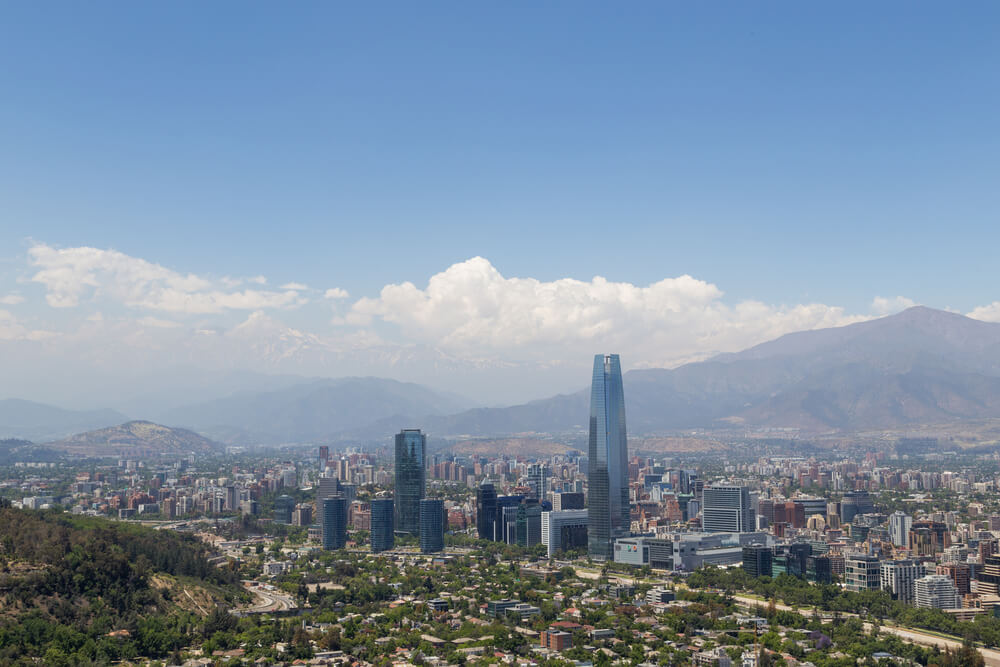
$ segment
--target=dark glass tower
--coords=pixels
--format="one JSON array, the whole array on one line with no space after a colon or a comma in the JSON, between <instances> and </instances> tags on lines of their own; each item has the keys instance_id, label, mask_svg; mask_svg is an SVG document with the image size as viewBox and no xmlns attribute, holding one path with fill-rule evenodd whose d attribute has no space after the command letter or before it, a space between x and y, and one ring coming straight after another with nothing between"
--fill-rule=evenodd
<instances>
[{"instance_id":1,"label":"dark glass tower","mask_svg":"<svg viewBox=\"0 0 1000 667\"><path fill-rule=\"evenodd\" d=\"M595 560L612 560L614 538L628 534L630 530L626 424L623 386L619 355L595 355L591 397L589 439L588 505L588 553Z\"/></svg>"},{"instance_id":2,"label":"dark glass tower","mask_svg":"<svg viewBox=\"0 0 1000 667\"><path fill-rule=\"evenodd\" d=\"M419 503L419 537L420 549L422 553L432 553L444 551L444 521L445 513L443 499L422 499Z\"/></svg>"},{"instance_id":3,"label":"dark glass tower","mask_svg":"<svg viewBox=\"0 0 1000 667\"><path fill-rule=\"evenodd\" d=\"M426 479L426 436L418 429L403 429L395 438L395 531L416 536L420 535L420 516L419 503L425 497Z\"/></svg>"},{"instance_id":4,"label":"dark glass tower","mask_svg":"<svg viewBox=\"0 0 1000 667\"><path fill-rule=\"evenodd\" d=\"M322 542L324 550L335 550L344 548L346 544L347 506L346 499L342 496L336 495L322 500L323 513L322 528Z\"/></svg>"},{"instance_id":5,"label":"dark glass tower","mask_svg":"<svg viewBox=\"0 0 1000 667\"><path fill-rule=\"evenodd\" d=\"M477 492L477 532L480 539L495 540L495 531L494 526L496 521L497 509L497 497L494 485L489 482L484 482L479 488Z\"/></svg>"},{"instance_id":6,"label":"dark glass tower","mask_svg":"<svg viewBox=\"0 0 1000 667\"><path fill-rule=\"evenodd\" d=\"M375 553L390 550L394 547L394 502L392 498L376 498L371 501L371 551Z\"/></svg>"}]
</instances>

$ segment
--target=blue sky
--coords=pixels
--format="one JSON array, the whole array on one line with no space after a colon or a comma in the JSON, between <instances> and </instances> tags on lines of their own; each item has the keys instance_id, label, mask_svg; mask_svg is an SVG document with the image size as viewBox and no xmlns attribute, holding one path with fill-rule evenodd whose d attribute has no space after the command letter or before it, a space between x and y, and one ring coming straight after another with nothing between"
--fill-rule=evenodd
<instances>
[{"instance_id":1,"label":"blue sky","mask_svg":"<svg viewBox=\"0 0 1000 667\"><path fill-rule=\"evenodd\" d=\"M824 304L843 318L872 316L875 297L971 312L999 301L995 269L1000 197L1000 6L987 2L788 3L298 3L286 6L247 2L177 3L6 3L0 10L0 289L8 331L76 332L96 315L137 320L154 316L184 329L233 327L258 308L220 306L211 321L183 309L149 306L130 289L128 299L92 284L73 305L51 306L53 283L34 279L41 267L31 248L95 248L210 280L266 276L269 285L308 284L295 301L261 309L274 322L322 337L379 336L380 343L434 345L450 333L427 325L437 310L387 318L384 300L347 321L357 299L377 297L384 286L411 281L422 291L430 278L479 255L505 278L535 279L543 286L527 295L522 310L533 313L545 286L570 277L588 284L594 276L640 288L685 274L718 288L708 303L731 309L757 301L780 313L804 304ZM640 355L645 365L669 364L782 333L790 327L842 323L828 313L761 329L749 338L677 343L678 354ZM498 344L478 348L465 341L442 352L464 358L559 362ZM336 286L351 296L333 308L318 295ZM501 332L522 330L517 322L485 320L482 326ZM581 341L581 350L603 342L592 336Z\"/></svg>"}]
</instances>

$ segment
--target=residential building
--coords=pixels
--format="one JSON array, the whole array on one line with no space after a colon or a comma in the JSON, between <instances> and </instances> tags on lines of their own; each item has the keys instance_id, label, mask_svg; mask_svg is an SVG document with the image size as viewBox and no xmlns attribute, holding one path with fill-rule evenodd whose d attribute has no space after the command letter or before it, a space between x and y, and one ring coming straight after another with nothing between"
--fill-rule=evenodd
<instances>
[{"instance_id":1,"label":"residential building","mask_svg":"<svg viewBox=\"0 0 1000 667\"><path fill-rule=\"evenodd\" d=\"M906 548L909 544L909 533L912 527L913 518L901 511L896 511L889 516L888 523L888 527L890 538L894 546Z\"/></svg>"},{"instance_id":2,"label":"residential building","mask_svg":"<svg viewBox=\"0 0 1000 667\"><path fill-rule=\"evenodd\" d=\"M927 574L925 566L921 563L907 559L903 560L883 561L880 565L880 587L889 593L893 599L908 604L913 604L915 600L915 582Z\"/></svg>"},{"instance_id":3,"label":"residential building","mask_svg":"<svg viewBox=\"0 0 1000 667\"><path fill-rule=\"evenodd\" d=\"M921 608L952 609L961 607L961 599L953 582L948 576L935 574L926 576L916 581L915 588L915 598L916 606Z\"/></svg>"}]
</instances>

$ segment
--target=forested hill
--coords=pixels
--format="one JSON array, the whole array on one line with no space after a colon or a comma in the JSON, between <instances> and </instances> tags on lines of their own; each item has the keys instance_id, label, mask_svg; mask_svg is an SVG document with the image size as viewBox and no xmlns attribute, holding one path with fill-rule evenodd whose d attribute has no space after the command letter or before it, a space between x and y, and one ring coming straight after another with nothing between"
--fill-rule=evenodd
<instances>
[{"instance_id":1,"label":"forested hill","mask_svg":"<svg viewBox=\"0 0 1000 667\"><path fill-rule=\"evenodd\" d=\"M184 605L193 590L201 600L232 604L241 593L236 573L226 568L218 568L208 562L208 548L192 536L48 511L36 512L1 506L0 511L0 664L18 664L22 658L43 657L45 664L100 664L139 656L164 657L190 642L189 634L207 624L194 607Z\"/></svg>"}]
</instances>

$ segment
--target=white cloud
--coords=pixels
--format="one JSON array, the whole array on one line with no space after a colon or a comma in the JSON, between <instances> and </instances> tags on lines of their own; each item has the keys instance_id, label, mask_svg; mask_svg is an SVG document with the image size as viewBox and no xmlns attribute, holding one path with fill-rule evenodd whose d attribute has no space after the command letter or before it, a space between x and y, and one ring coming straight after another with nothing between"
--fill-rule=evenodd
<instances>
[{"instance_id":1,"label":"white cloud","mask_svg":"<svg viewBox=\"0 0 1000 667\"><path fill-rule=\"evenodd\" d=\"M842 308L818 304L775 306L749 300L730 306L722 302L723 292L715 285L686 275L662 280L644 287L611 281L599 276L588 282L567 278L546 283L532 278L506 278L484 258L478 257L454 265L432 277L424 290L410 283L385 285L378 298L362 298L354 304L346 319L349 324L364 325L378 319L398 325L409 339L436 344L443 349L463 356L506 352L519 357L558 362L597 352L621 351L630 366L668 366L704 357L720 351L735 351L793 331L841 325L867 318L845 315Z\"/></svg>"},{"instance_id":2,"label":"white cloud","mask_svg":"<svg viewBox=\"0 0 1000 667\"><path fill-rule=\"evenodd\" d=\"M30 329L20 322L13 314L8 311L0 309L0 341L12 341L21 340L36 341L48 339L58 335L53 332L41 330L34 330Z\"/></svg>"},{"instance_id":3,"label":"white cloud","mask_svg":"<svg viewBox=\"0 0 1000 667\"><path fill-rule=\"evenodd\" d=\"M898 296L891 298L876 296L873 300L871 306L871 311L878 316L882 316L895 313L917 305L915 301L906 297Z\"/></svg>"},{"instance_id":4,"label":"white cloud","mask_svg":"<svg viewBox=\"0 0 1000 667\"><path fill-rule=\"evenodd\" d=\"M1000 322L1000 301L995 301L988 305L978 307L968 313L968 317L982 321L993 322Z\"/></svg>"},{"instance_id":5,"label":"white cloud","mask_svg":"<svg viewBox=\"0 0 1000 667\"><path fill-rule=\"evenodd\" d=\"M295 282L290 282L281 286L281 289L285 290L304 291L309 289L307 285L301 283Z\"/></svg>"},{"instance_id":6,"label":"white cloud","mask_svg":"<svg viewBox=\"0 0 1000 667\"><path fill-rule=\"evenodd\" d=\"M145 327L164 328L177 328L183 325L179 324L181 323L148 316L137 320L137 323Z\"/></svg>"},{"instance_id":7,"label":"white cloud","mask_svg":"<svg viewBox=\"0 0 1000 667\"><path fill-rule=\"evenodd\" d=\"M299 306L307 301L295 290L269 291L251 289L227 291L227 281L213 281L191 273L183 274L154 263L116 251L85 247L57 249L44 244L37 244L29 249L30 264L39 270L30 279L47 287L46 301L51 307L64 308L77 306L82 298L99 297L108 298L130 307L178 313L216 313L228 310L250 310Z\"/></svg>"},{"instance_id":8,"label":"white cloud","mask_svg":"<svg viewBox=\"0 0 1000 667\"><path fill-rule=\"evenodd\" d=\"M323 296L327 299L333 300L344 299L349 298L349 293L345 290L341 288L337 287L338 288L331 288L326 290Z\"/></svg>"},{"instance_id":9,"label":"white cloud","mask_svg":"<svg viewBox=\"0 0 1000 667\"><path fill-rule=\"evenodd\" d=\"M5 305L17 305L24 302L24 297L16 294L9 294L0 298L0 304Z\"/></svg>"}]
</instances>

